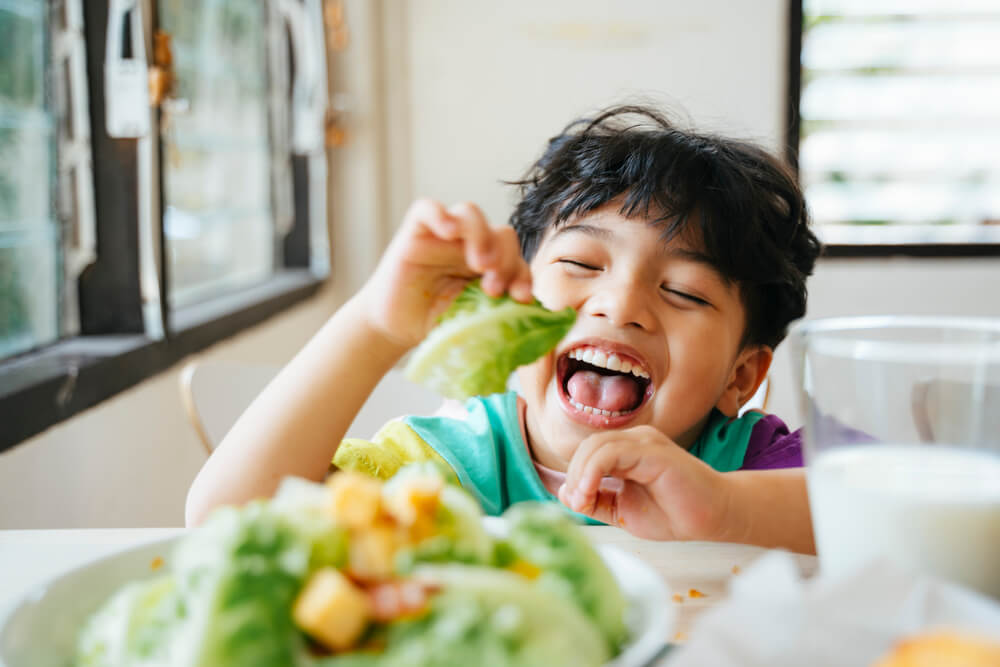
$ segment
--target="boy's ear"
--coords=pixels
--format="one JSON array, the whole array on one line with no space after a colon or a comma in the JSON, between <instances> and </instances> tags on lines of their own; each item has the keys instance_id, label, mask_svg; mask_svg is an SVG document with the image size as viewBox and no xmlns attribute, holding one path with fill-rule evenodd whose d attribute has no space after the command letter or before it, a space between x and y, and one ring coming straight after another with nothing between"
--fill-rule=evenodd
<instances>
[{"instance_id":1,"label":"boy's ear","mask_svg":"<svg viewBox=\"0 0 1000 667\"><path fill-rule=\"evenodd\" d=\"M773 358L773 351L770 347L762 345L746 347L740 354L733 368L728 384L716 405L717 409L727 416L732 418L737 416L740 407L752 397L766 377Z\"/></svg>"}]
</instances>

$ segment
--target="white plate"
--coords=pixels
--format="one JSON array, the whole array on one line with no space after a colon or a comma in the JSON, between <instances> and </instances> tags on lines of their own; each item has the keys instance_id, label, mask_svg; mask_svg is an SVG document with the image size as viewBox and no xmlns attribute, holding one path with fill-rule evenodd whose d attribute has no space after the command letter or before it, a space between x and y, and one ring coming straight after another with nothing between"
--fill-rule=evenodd
<instances>
[{"instance_id":1,"label":"white plate","mask_svg":"<svg viewBox=\"0 0 1000 667\"><path fill-rule=\"evenodd\" d=\"M69 667L79 630L86 618L126 582L150 577L169 568L172 549L179 536L132 548L100 559L71 570L29 593L14 607L0 631L0 667ZM628 622L634 638L608 667L637 667L648 664L661 650L675 622L675 610L668 604L669 596L665 583L655 571L636 557L610 545L598 545L597 549L613 573L629 603ZM488 521L491 532L496 531L497 524Z\"/></svg>"}]
</instances>

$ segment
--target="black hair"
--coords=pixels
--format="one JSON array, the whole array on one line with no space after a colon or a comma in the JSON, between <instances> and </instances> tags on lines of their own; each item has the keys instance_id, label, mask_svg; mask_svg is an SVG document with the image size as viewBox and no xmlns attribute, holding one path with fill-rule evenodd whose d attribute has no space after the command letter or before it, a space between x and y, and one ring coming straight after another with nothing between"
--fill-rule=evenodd
<instances>
[{"instance_id":1,"label":"black hair","mask_svg":"<svg viewBox=\"0 0 1000 667\"><path fill-rule=\"evenodd\" d=\"M800 187L790 168L763 149L746 141L682 130L656 111L642 106L618 106L603 111L594 117L576 120L549 141L548 148L522 179L509 183L519 186L521 197L509 221L518 234L522 255L530 262L548 227L561 225L621 197L620 213L627 218L640 218L660 227L666 241L680 234L696 234L709 261L725 279L738 285L748 317L743 343L776 346L785 337L789 323L805 315L807 278L811 273L822 246L809 227L808 214Z\"/></svg>"}]
</instances>

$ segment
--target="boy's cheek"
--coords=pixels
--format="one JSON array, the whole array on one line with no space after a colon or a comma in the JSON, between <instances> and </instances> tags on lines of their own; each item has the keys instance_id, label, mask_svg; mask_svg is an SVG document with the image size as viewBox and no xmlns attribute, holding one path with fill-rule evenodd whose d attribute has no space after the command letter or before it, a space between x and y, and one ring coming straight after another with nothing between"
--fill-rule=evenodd
<instances>
[{"instance_id":1,"label":"boy's cheek","mask_svg":"<svg viewBox=\"0 0 1000 667\"><path fill-rule=\"evenodd\" d=\"M533 294L542 304L546 308L551 311L556 312L561 311L568 307L572 307L576 312L579 320L582 305L581 299L575 298L571 291L571 288L563 288L555 287L547 290L542 290L536 289Z\"/></svg>"},{"instance_id":2,"label":"boy's cheek","mask_svg":"<svg viewBox=\"0 0 1000 667\"><path fill-rule=\"evenodd\" d=\"M541 281L533 278L533 296L546 308L553 311L561 310L564 306L559 303L558 291L552 289Z\"/></svg>"},{"instance_id":3,"label":"boy's cheek","mask_svg":"<svg viewBox=\"0 0 1000 667\"><path fill-rule=\"evenodd\" d=\"M567 297L567 289L560 289L560 282L553 272L556 267L543 263L536 254L536 259L530 264L533 294L548 310L560 310L569 305Z\"/></svg>"},{"instance_id":4,"label":"boy's cheek","mask_svg":"<svg viewBox=\"0 0 1000 667\"><path fill-rule=\"evenodd\" d=\"M554 366L552 353L548 353L534 362L518 368L516 372L520 387L529 401L538 399L539 393L543 393L548 380L551 376L551 370Z\"/></svg>"}]
</instances>

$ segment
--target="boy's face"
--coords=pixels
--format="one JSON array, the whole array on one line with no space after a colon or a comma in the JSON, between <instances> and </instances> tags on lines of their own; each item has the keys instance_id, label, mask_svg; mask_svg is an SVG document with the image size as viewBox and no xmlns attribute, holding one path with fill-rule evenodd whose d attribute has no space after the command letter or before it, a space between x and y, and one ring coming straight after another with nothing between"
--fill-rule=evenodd
<instances>
[{"instance_id":1,"label":"boy's face","mask_svg":"<svg viewBox=\"0 0 1000 667\"><path fill-rule=\"evenodd\" d=\"M542 463L564 469L581 441L599 430L651 425L687 449L693 444L714 406L733 416L740 401L748 398L757 385L756 366L748 371L744 362L753 352L741 346L746 319L738 288L698 256L698 249L678 237L664 244L660 230L640 219L630 220L618 213L619 203L615 202L546 233L531 263L534 293L547 308L558 310L571 305L579 314L573 328L552 352L518 371L521 390L527 404L527 430L535 455Z\"/></svg>"}]
</instances>

